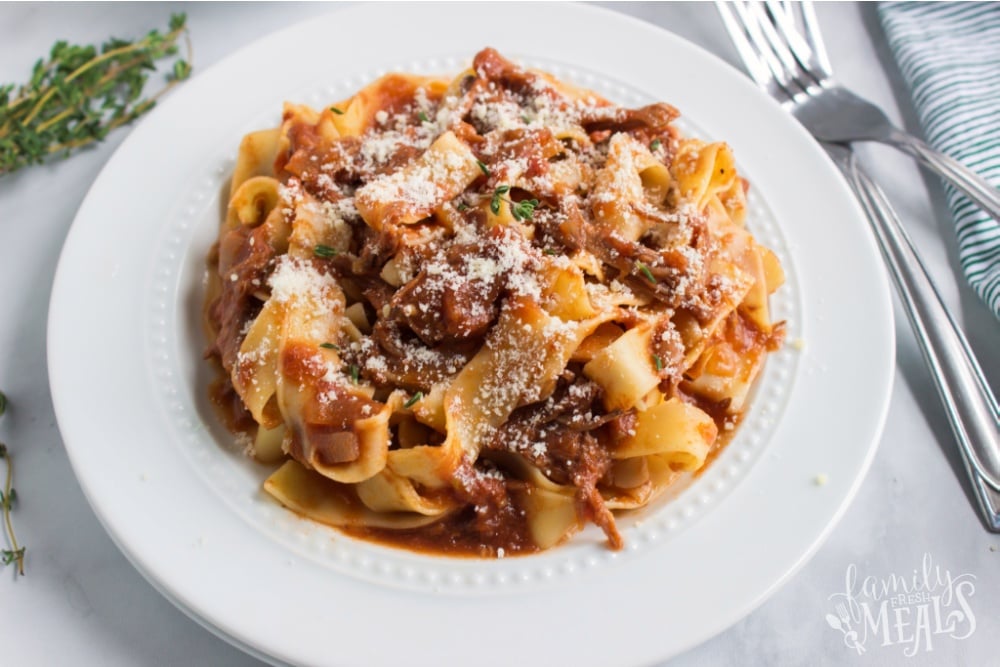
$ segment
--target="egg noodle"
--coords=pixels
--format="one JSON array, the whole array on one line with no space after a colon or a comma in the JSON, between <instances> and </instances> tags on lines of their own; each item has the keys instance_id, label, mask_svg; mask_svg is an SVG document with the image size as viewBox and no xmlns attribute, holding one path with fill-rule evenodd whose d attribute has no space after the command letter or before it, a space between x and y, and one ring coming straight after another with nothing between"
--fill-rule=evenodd
<instances>
[{"instance_id":1,"label":"egg noodle","mask_svg":"<svg viewBox=\"0 0 1000 667\"><path fill-rule=\"evenodd\" d=\"M389 73L349 98L321 109L286 102L280 127L249 133L242 141L233 174L228 208L211 261L213 279L206 302L212 357L224 373L213 395L255 459L278 466L263 484L267 493L300 515L369 539L428 550L490 556L547 549L592 521L602 529L611 548L622 548L613 512L643 507L681 477L700 469L742 417L751 383L784 334L783 323L772 322L767 298L785 279L776 255L756 242L744 226L746 181L738 176L729 146L681 136L673 124L679 113L664 103L628 110L544 73L523 69L486 48L454 80Z\"/></svg>"}]
</instances>

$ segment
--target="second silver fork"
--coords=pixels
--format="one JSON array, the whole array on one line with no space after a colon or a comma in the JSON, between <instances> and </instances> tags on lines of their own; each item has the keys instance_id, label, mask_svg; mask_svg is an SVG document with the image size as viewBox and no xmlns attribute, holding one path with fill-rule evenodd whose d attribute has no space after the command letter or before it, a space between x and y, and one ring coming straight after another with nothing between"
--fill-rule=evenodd
<instances>
[{"instance_id":1,"label":"second silver fork","mask_svg":"<svg viewBox=\"0 0 1000 667\"><path fill-rule=\"evenodd\" d=\"M768 0L764 5L735 3L733 7L746 23L750 13L760 28L762 35L771 45L771 51L793 86L797 84L809 94L796 98L797 107L796 116L818 140L836 143L848 143L858 141L876 141L891 145L907 153L954 185L996 221L1000 220L1000 193L983 178L957 161L929 147L922 141L897 127L879 107L837 83L833 76L810 2L793 3ZM794 23L795 9L802 14L807 39L803 40Z\"/></svg>"}]
</instances>

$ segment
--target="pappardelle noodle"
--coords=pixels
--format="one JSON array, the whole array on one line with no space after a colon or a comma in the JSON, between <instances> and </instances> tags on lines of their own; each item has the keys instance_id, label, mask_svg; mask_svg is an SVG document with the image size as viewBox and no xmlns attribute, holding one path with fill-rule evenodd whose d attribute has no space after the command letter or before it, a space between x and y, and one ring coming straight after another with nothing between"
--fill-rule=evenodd
<instances>
[{"instance_id":1,"label":"pappardelle noodle","mask_svg":"<svg viewBox=\"0 0 1000 667\"><path fill-rule=\"evenodd\" d=\"M211 261L214 277L206 301L212 356L224 372L214 395L254 458L278 466L263 485L268 494L301 515L367 538L421 549L489 556L550 548L591 522L601 527L611 549L623 546L613 512L645 506L681 477L700 469L742 417L749 390L766 357L781 344L785 327L771 320L767 298L785 280L779 261L744 228L746 181L737 175L729 146L681 136L673 124L679 112L664 102L630 110L485 49L453 80L389 73L349 98L321 109L286 102L280 127L249 133L240 144L226 216Z\"/></svg>"}]
</instances>

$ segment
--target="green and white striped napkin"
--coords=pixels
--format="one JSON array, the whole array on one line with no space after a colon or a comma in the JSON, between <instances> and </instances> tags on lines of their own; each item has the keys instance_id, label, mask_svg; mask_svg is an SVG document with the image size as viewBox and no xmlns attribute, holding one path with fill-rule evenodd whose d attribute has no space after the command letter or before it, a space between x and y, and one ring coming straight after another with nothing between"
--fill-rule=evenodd
<instances>
[{"instance_id":1,"label":"green and white striped napkin","mask_svg":"<svg viewBox=\"0 0 1000 667\"><path fill-rule=\"evenodd\" d=\"M995 187L1000 186L1000 3L952 3L888 2L880 4L879 13L891 48L912 94L928 144L975 170ZM1000 225L950 185L945 184L947 199L955 222L961 266L970 284L996 315L1000 318Z\"/></svg>"}]
</instances>

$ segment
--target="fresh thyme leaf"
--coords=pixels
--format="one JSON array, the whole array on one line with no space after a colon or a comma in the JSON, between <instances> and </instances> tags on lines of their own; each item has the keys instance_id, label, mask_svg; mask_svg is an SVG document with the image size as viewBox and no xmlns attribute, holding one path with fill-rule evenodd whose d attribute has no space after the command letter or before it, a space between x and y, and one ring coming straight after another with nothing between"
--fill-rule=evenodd
<instances>
[{"instance_id":1,"label":"fresh thyme leaf","mask_svg":"<svg viewBox=\"0 0 1000 667\"><path fill-rule=\"evenodd\" d=\"M3 510L8 511L13 508L18 499L16 489L11 488L9 494L5 494L0 490L0 506Z\"/></svg>"},{"instance_id":2,"label":"fresh thyme leaf","mask_svg":"<svg viewBox=\"0 0 1000 667\"><path fill-rule=\"evenodd\" d=\"M539 205L539 201L536 199L531 199L512 204L511 209L512 214L515 220L528 220L532 218L535 208Z\"/></svg>"},{"instance_id":3,"label":"fresh thyme leaf","mask_svg":"<svg viewBox=\"0 0 1000 667\"><path fill-rule=\"evenodd\" d=\"M358 385L360 374L360 370L359 366L352 364L349 368L349 373L353 383Z\"/></svg>"},{"instance_id":4,"label":"fresh thyme leaf","mask_svg":"<svg viewBox=\"0 0 1000 667\"><path fill-rule=\"evenodd\" d=\"M189 77L192 69L191 65L186 60L176 60L173 66L170 80L175 81L183 81Z\"/></svg>"},{"instance_id":5,"label":"fresh thyme leaf","mask_svg":"<svg viewBox=\"0 0 1000 667\"><path fill-rule=\"evenodd\" d=\"M478 167L483 174L488 177L490 176L490 171L486 165L481 160L475 160Z\"/></svg>"},{"instance_id":6,"label":"fresh thyme leaf","mask_svg":"<svg viewBox=\"0 0 1000 667\"><path fill-rule=\"evenodd\" d=\"M657 280L649 268L644 263L636 261L636 268L647 280L653 284L657 284Z\"/></svg>"},{"instance_id":7,"label":"fresh thyme leaf","mask_svg":"<svg viewBox=\"0 0 1000 667\"><path fill-rule=\"evenodd\" d=\"M7 405L7 398L5 394L0 390L0 417L5 413Z\"/></svg>"},{"instance_id":8,"label":"fresh thyme leaf","mask_svg":"<svg viewBox=\"0 0 1000 667\"><path fill-rule=\"evenodd\" d=\"M332 247L325 245L321 244L317 244L314 248L314 255L321 258L332 258L338 254L338 250Z\"/></svg>"},{"instance_id":9,"label":"fresh thyme leaf","mask_svg":"<svg viewBox=\"0 0 1000 667\"><path fill-rule=\"evenodd\" d=\"M0 553L2 556L2 561L4 565L9 565L16 562L20 564L20 574L23 575L23 563L24 555L26 550L25 547L21 547L13 550L7 549L3 549Z\"/></svg>"},{"instance_id":10,"label":"fresh thyme leaf","mask_svg":"<svg viewBox=\"0 0 1000 667\"><path fill-rule=\"evenodd\" d=\"M558 254L557 251L551 248L546 248L542 251L545 255L554 256Z\"/></svg>"},{"instance_id":11,"label":"fresh thyme leaf","mask_svg":"<svg viewBox=\"0 0 1000 667\"><path fill-rule=\"evenodd\" d=\"M319 347L327 349L331 349L339 351L341 350L340 346L336 344L328 342L324 342L319 345Z\"/></svg>"},{"instance_id":12,"label":"fresh thyme leaf","mask_svg":"<svg viewBox=\"0 0 1000 667\"><path fill-rule=\"evenodd\" d=\"M468 209L468 205L464 202L460 202L456 205L456 209L460 212L462 212Z\"/></svg>"},{"instance_id":13,"label":"fresh thyme leaf","mask_svg":"<svg viewBox=\"0 0 1000 667\"><path fill-rule=\"evenodd\" d=\"M657 355L653 355L652 358L655 368L657 372L662 371L663 367L662 359Z\"/></svg>"},{"instance_id":14,"label":"fresh thyme leaf","mask_svg":"<svg viewBox=\"0 0 1000 667\"><path fill-rule=\"evenodd\" d=\"M330 111L338 115L344 115L344 111L334 106L330 106Z\"/></svg>"},{"instance_id":15,"label":"fresh thyme leaf","mask_svg":"<svg viewBox=\"0 0 1000 667\"><path fill-rule=\"evenodd\" d=\"M419 401L424 397L421 391L419 391L414 394L405 402L403 407L407 409L412 407Z\"/></svg>"},{"instance_id":16,"label":"fresh thyme leaf","mask_svg":"<svg viewBox=\"0 0 1000 667\"><path fill-rule=\"evenodd\" d=\"M418 117L420 121L425 123L430 122L430 120L427 114L422 110L418 113Z\"/></svg>"},{"instance_id":17,"label":"fresh thyme leaf","mask_svg":"<svg viewBox=\"0 0 1000 667\"><path fill-rule=\"evenodd\" d=\"M178 40L187 34L185 14L176 14L170 17L168 32L151 31L135 42L112 38L101 45L81 46L59 41L53 45L47 57L37 61L27 83L22 85L0 85L0 176L34 164L40 164L53 155L64 157L77 149L102 140L114 129L131 122L152 108L161 96L191 73L189 41L187 58L175 60L169 71L166 85L147 97L143 97L144 88L158 60L176 57Z\"/></svg>"},{"instance_id":18,"label":"fresh thyme leaf","mask_svg":"<svg viewBox=\"0 0 1000 667\"><path fill-rule=\"evenodd\" d=\"M649 147L651 151L655 151L659 149L661 147L662 143L660 139L655 139L650 143Z\"/></svg>"},{"instance_id":19,"label":"fresh thyme leaf","mask_svg":"<svg viewBox=\"0 0 1000 667\"><path fill-rule=\"evenodd\" d=\"M490 208L491 212L495 215L499 215L501 201L504 201L503 195L509 192L511 186L507 185L500 185L495 190L491 199Z\"/></svg>"}]
</instances>

